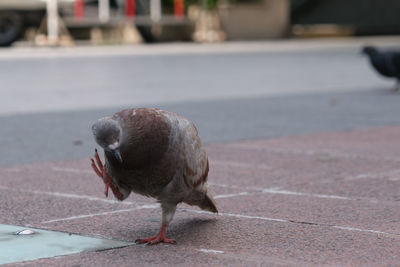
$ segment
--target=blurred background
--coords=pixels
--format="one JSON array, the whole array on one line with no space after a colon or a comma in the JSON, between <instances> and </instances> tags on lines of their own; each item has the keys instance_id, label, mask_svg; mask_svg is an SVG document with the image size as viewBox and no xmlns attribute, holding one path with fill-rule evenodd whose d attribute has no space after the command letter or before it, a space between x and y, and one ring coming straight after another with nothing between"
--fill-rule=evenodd
<instances>
[{"instance_id":1,"label":"blurred background","mask_svg":"<svg viewBox=\"0 0 400 267\"><path fill-rule=\"evenodd\" d=\"M254 265L305 266L313 264L344 266L400 265L400 205L400 144L396 136L400 131L400 90L394 90L395 79L400 80L400 56L389 51L400 49L400 0L0 0L0 215L0 223L22 225L110 239L132 241L143 233L150 234L160 218L142 200L115 205L102 198L102 183L91 168L90 161L96 147L91 128L96 120L128 108L153 107L178 113L193 121L210 156L210 176L211 192L215 187L221 212L218 219L180 214L172 226L172 235L185 240L176 247L162 247L152 250L131 246L117 250L86 251L87 243L82 240L86 252L70 258L57 257L58 264L48 266L69 265L112 265L133 266L132 262L186 265L187 260L206 265ZM379 47L378 60L387 78L375 71L363 49L366 45ZM23 236L13 236L0 225L0 266L3 246L10 250L9 244ZM76 248L71 242L61 240L43 243L48 248ZM12 250L19 257L30 256L27 239L19 239L25 245ZM45 265L51 258L36 263L31 265ZM240 142L257 139L261 142Z\"/></svg>"},{"instance_id":2,"label":"blurred background","mask_svg":"<svg viewBox=\"0 0 400 267\"><path fill-rule=\"evenodd\" d=\"M220 142L308 133L346 130L400 124L400 95L392 91L394 80L383 77L373 70L367 58L360 53L362 46L369 44L384 48L397 48L400 43L400 0L130 0L0 0L0 78L0 166L30 162L82 158L92 155L95 146L90 129L93 122L100 117L112 114L124 108L141 107L156 107L177 112L190 118L195 122L205 143Z\"/></svg>"},{"instance_id":3,"label":"blurred background","mask_svg":"<svg viewBox=\"0 0 400 267\"><path fill-rule=\"evenodd\" d=\"M17 40L26 40L31 45L71 45L77 41L86 41L94 44L145 43L173 41L218 42L228 40L246 40L280 38L342 36L381 35L400 34L400 23L398 12L400 8L400 2L396 0L355 0L351 1L341 0L57 0L0 0L0 46L14 45Z\"/></svg>"}]
</instances>

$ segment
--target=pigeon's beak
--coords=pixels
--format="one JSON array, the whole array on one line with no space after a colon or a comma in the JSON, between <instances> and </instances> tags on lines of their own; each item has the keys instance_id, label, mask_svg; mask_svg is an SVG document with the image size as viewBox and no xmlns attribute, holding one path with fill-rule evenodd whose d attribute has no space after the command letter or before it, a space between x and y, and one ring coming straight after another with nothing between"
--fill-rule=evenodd
<instances>
[{"instance_id":1,"label":"pigeon's beak","mask_svg":"<svg viewBox=\"0 0 400 267\"><path fill-rule=\"evenodd\" d=\"M119 144L120 143L116 142L114 143L109 145L107 149L108 149L108 151L112 152L115 157L118 161L122 163L122 159L120 151Z\"/></svg>"},{"instance_id":2,"label":"pigeon's beak","mask_svg":"<svg viewBox=\"0 0 400 267\"><path fill-rule=\"evenodd\" d=\"M113 153L117 160L121 163L122 163L122 159L121 155L120 150L121 149L117 148L113 150Z\"/></svg>"}]
</instances>

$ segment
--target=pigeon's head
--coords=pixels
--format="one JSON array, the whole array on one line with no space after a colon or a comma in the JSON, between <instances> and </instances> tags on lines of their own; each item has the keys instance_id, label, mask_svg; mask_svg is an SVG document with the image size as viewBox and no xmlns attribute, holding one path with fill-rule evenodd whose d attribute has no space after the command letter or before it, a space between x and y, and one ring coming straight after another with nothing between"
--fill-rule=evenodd
<instances>
[{"instance_id":1,"label":"pigeon's head","mask_svg":"<svg viewBox=\"0 0 400 267\"><path fill-rule=\"evenodd\" d=\"M111 117L104 117L95 122L92 127L92 131L97 144L101 146L104 150L109 152L113 154L117 160L122 161L120 150L121 128L118 122Z\"/></svg>"},{"instance_id":2,"label":"pigeon's head","mask_svg":"<svg viewBox=\"0 0 400 267\"><path fill-rule=\"evenodd\" d=\"M371 46L364 46L361 51L363 54L367 54L365 55L371 56L377 53L377 49L375 47Z\"/></svg>"}]
</instances>

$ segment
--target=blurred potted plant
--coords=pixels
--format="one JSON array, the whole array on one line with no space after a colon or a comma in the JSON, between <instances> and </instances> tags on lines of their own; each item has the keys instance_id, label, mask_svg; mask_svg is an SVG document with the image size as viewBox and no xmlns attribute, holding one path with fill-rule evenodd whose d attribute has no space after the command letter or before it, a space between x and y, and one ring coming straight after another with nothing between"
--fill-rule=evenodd
<instances>
[{"instance_id":1,"label":"blurred potted plant","mask_svg":"<svg viewBox=\"0 0 400 267\"><path fill-rule=\"evenodd\" d=\"M290 25L290 0L186 0L189 18L195 21L195 31L193 35L193 40L201 42L211 42L222 41L226 39L235 40L278 38L287 36Z\"/></svg>"},{"instance_id":2,"label":"blurred potted plant","mask_svg":"<svg viewBox=\"0 0 400 267\"><path fill-rule=\"evenodd\" d=\"M195 22L195 29L193 34L192 39L197 42L220 42L226 40L226 35L221 26L219 16L217 9L218 0L187 0L188 8L188 15L189 19Z\"/></svg>"},{"instance_id":3,"label":"blurred potted plant","mask_svg":"<svg viewBox=\"0 0 400 267\"><path fill-rule=\"evenodd\" d=\"M233 40L254 39L279 38L284 37L287 35L290 24L290 5L289 0L219 0L217 6L222 28L227 35L227 39Z\"/></svg>"},{"instance_id":4,"label":"blurred potted plant","mask_svg":"<svg viewBox=\"0 0 400 267\"><path fill-rule=\"evenodd\" d=\"M286 36L288 32L290 24L290 5L289 0L185 0L185 4L188 16L188 18L194 22L195 28L191 38L198 42L218 42L226 40L224 39L237 40L279 38ZM162 3L166 10L173 8L174 0L168 0Z\"/></svg>"}]
</instances>

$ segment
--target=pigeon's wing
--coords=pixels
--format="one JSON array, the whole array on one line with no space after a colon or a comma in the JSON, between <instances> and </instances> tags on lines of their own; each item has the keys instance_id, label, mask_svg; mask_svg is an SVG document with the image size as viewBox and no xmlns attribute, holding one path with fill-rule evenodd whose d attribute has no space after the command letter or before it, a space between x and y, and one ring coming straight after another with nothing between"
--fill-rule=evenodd
<instances>
[{"instance_id":1,"label":"pigeon's wing","mask_svg":"<svg viewBox=\"0 0 400 267\"><path fill-rule=\"evenodd\" d=\"M185 146L184 147L185 154L184 169L184 173L183 177L187 186L192 189L189 196L188 194L183 200L186 203L190 205L198 205L201 209L213 212L219 212L215 201L213 198L207 191L206 181L207 181L209 169L209 164L206 152L202 146L200 138L196 127L192 122L188 122L186 127L184 127L183 138Z\"/></svg>"},{"instance_id":2,"label":"pigeon's wing","mask_svg":"<svg viewBox=\"0 0 400 267\"><path fill-rule=\"evenodd\" d=\"M380 73L388 77L400 77L400 52L389 51L387 52L382 53L382 65L380 69Z\"/></svg>"},{"instance_id":3,"label":"pigeon's wing","mask_svg":"<svg viewBox=\"0 0 400 267\"><path fill-rule=\"evenodd\" d=\"M173 149L175 155L183 168L183 176L185 184L190 188L201 190L207 178L209 168L207 154L203 147L196 127L193 122L175 113L166 111L161 111L170 122L171 126L171 138L170 143Z\"/></svg>"},{"instance_id":4,"label":"pigeon's wing","mask_svg":"<svg viewBox=\"0 0 400 267\"><path fill-rule=\"evenodd\" d=\"M201 140L199 136L198 131L195 125L191 121L186 121L186 125L183 129L182 135L183 139L185 159L184 168L184 173L186 184L190 185L193 189L201 190L207 179L208 175L209 168L209 164L207 154L205 150L202 146Z\"/></svg>"},{"instance_id":5,"label":"pigeon's wing","mask_svg":"<svg viewBox=\"0 0 400 267\"><path fill-rule=\"evenodd\" d=\"M394 52L393 55L393 60L392 60L395 73L395 75L399 80L400 78L400 52Z\"/></svg>"},{"instance_id":6,"label":"pigeon's wing","mask_svg":"<svg viewBox=\"0 0 400 267\"><path fill-rule=\"evenodd\" d=\"M382 75L388 77L392 77L394 76L393 72L392 53L383 51L380 51L376 54L371 55L371 62L376 71Z\"/></svg>"}]
</instances>

